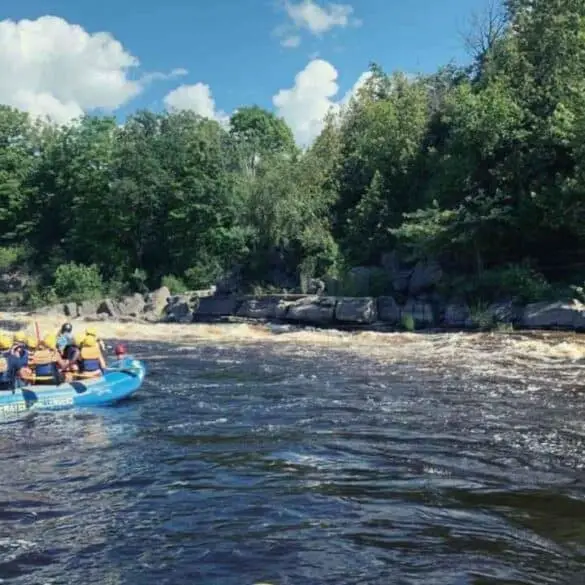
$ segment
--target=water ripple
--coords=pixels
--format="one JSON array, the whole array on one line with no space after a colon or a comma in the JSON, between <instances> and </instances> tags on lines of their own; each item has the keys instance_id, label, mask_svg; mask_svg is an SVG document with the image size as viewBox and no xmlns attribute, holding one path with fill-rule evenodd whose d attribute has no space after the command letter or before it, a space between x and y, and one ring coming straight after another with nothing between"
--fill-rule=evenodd
<instances>
[{"instance_id":1,"label":"water ripple","mask_svg":"<svg viewBox=\"0 0 585 585\"><path fill-rule=\"evenodd\" d=\"M0 427L0 580L23 585L69 583L143 585L210 583L221 585L350 584L577 584L585 562L585 406L579 394L567 389L576 376L554 355L543 362L499 352L489 345L471 347L463 335L436 339L424 361L395 360L389 368L375 356L351 355L335 347L316 350L309 345L192 345L172 348L160 343L139 346L152 371L140 398L112 410L37 415L33 420ZM443 359L460 351L464 357L458 367Z\"/></svg>"}]
</instances>

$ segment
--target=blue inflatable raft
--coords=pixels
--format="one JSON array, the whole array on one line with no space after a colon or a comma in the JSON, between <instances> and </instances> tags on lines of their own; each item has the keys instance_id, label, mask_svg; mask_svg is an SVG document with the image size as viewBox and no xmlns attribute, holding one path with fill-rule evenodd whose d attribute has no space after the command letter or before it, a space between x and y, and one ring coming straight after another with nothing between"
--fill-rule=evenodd
<instances>
[{"instance_id":1,"label":"blue inflatable raft","mask_svg":"<svg viewBox=\"0 0 585 585\"><path fill-rule=\"evenodd\" d=\"M111 363L102 377L90 380L78 380L58 385L43 385L25 386L11 390L0 390L0 416L9 416L22 414L28 411L47 410L59 410L78 407L85 407L108 406L116 403L133 395L141 387L146 371L144 363L131 357L127 357L122 360Z\"/></svg>"}]
</instances>

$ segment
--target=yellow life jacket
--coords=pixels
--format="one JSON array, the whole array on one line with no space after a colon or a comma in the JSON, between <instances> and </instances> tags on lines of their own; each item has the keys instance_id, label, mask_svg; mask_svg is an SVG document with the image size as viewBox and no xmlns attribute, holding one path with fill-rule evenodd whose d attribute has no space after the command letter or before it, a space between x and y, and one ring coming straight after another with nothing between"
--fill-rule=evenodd
<instances>
[{"instance_id":1,"label":"yellow life jacket","mask_svg":"<svg viewBox=\"0 0 585 585\"><path fill-rule=\"evenodd\" d=\"M29 361L30 364L34 371L34 379L40 381L49 381L56 380L56 376L57 372L56 369L57 355L55 351L43 348L34 352L34 356Z\"/></svg>"},{"instance_id":2,"label":"yellow life jacket","mask_svg":"<svg viewBox=\"0 0 585 585\"><path fill-rule=\"evenodd\" d=\"M83 372L95 372L101 369L101 361L102 355L100 350L98 346L89 347L87 346L82 346L80 353L80 358L81 368Z\"/></svg>"}]
</instances>

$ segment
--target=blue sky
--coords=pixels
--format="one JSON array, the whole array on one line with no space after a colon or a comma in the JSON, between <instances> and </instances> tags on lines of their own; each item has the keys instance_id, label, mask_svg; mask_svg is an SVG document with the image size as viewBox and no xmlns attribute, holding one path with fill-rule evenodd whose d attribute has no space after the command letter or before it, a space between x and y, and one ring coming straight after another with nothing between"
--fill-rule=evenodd
<instances>
[{"instance_id":1,"label":"blue sky","mask_svg":"<svg viewBox=\"0 0 585 585\"><path fill-rule=\"evenodd\" d=\"M36 19L44 15L53 15L80 26L90 34L105 30L122 44L126 51L140 60L140 68L129 73L134 78L149 72L167 72L183 67L188 73L179 77L159 80L150 84L136 96L122 104L118 111L122 116L138 108L161 109L165 95L180 84L208 84L217 108L229 113L239 106L254 103L273 110L272 98L280 89L293 87L296 75L315 57L325 60L338 71L339 98L352 87L371 61L377 62L387 71L429 72L452 60L459 62L468 60L461 35L468 28L471 14L486 6L486 0L411 0L407 2L394 0L338 0L338 4L352 5L353 11L346 26L339 24L316 35L307 27L296 30L283 0L217 0L213 2L190 0L101 0L97 2L86 0L1 0L0 20ZM300 37L299 47L283 47L281 43L287 35L279 37L274 31L286 26L293 26L287 32L288 37ZM310 0L327 9L327 3L322 0ZM290 0L289 8L297 4L302 0Z\"/></svg>"}]
</instances>

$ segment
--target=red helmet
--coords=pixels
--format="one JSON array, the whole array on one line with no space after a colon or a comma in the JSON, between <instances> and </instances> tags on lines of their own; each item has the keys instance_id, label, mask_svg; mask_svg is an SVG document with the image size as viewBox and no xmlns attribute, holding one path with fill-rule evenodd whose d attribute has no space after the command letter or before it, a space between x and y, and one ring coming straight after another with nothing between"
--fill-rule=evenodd
<instances>
[{"instance_id":1,"label":"red helmet","mask_svg":"<svg viewBox=\"0 0 585 585\"><path fill-rule=\"evenodd\" d=\"M123 344L117 344L114 350L116 355L120 355L125 354L127 353L126 346Z\"/></svg>"}]
</instances>

